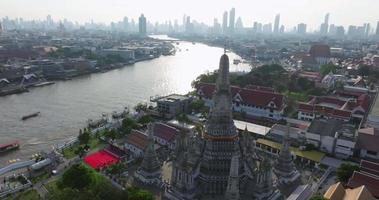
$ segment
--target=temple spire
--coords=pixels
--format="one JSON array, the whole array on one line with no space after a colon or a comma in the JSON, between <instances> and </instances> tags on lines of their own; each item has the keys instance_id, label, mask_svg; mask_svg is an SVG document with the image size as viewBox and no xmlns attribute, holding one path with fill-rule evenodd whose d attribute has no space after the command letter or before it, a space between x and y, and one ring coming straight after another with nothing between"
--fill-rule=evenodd
<instances>
[{"instance_id":1,"label":"temple spire","mask_svg":"<svg viewBox=\"0 0 379 200\"><path fill-rule=\"evenodd\" d=\"M295 166L293 162L292 155L290 149L290 128L288 124L287 126L287 130L284 135L283 140L282 146L274 169L275 174L279 177L279 181L282 183L287 183L295 181L300 175Z\"/></svg>"},{"instance_id":2,"label":"temple spire","mask_svg":"<svg viewBox=\"0 0 379 200\"><path fill-rule=\"evenodd\" d=\"M146 184L150 184L155 182L160 179L161 170L161 166L159 161L158 160L156 152L154 146L155 144L153 136L154 125L151 123L149 124L148 125L148 144L145 150L143 159L141 165L135 174L135 177L142 181L142 182Z\"/></svg>"}]
</instances>

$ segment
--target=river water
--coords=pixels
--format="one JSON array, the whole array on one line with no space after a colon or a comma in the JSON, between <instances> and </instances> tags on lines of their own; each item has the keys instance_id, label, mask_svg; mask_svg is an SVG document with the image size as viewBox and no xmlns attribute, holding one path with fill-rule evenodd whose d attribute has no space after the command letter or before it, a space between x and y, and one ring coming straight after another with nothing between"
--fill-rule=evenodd
<instances>
[{"instance_id":1,"label":"river water","mask_svg":"<svg viewBox=\"0 0 379 200\"><path fill-rule=\"evenodd\" d=\"M142 101L148 102L151 96L173 93L184 94L192 90L191 83L197 76L205 72L214 70L218 68L219 59L223 52L223 48L211 47L200 43L180 42L176 47L180 50L173 56L162 56L156 59L137 63L104 73L93 74L66 81L59 81L53 85L32 89L29 93L0 97L0 144L18 139L21 143L21 149L0 156L0 166L4 166L10 159L25 159L38 151L51 149L52 145L61 142L70 137L78 134L78 130L86 125L88 118L96 119L100 117L102 113L110 113L115 110L121 111L125 106L132 107ZM231 71L246 71L251 68L246 65L233 65L232 60L240 57L233 53L228 53L231 64ZM25 121L21 120L21 116L40 111L40 116Z\"/></svg>"}]
</instances>

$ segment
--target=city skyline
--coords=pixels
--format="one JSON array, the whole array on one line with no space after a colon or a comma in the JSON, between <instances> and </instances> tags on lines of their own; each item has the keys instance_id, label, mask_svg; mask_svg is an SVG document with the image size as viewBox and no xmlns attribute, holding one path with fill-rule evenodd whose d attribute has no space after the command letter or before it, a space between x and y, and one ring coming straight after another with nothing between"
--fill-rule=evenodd
<instances>
[{"instance_id":1,"label":"city skyline","mask_svg":"<svg viewBox=\"0 0 379 200\"><path fill-rule=\"evenodd\" d=\"M50 14L54 20L61 20L66 19L83 23L91 21L108 24L114 21L120 21L126 16L138 21L139 14L144 13L148 20L154 23L157 22L163 23L170 20L181 19L183 15L191 16L191 19L199 22L203 22L208 25L212 25L215 17L221 22L223 11L229 11L233 6L236 10L236 14L235 18L241 17L246 27L251 27L254 21L258 21L264 23L274 23L276 13L281 15L280 23L288 27L293 27L300 23L306 23L308 31L313 31L319 29L324 17L326 13L330 13L330 19L329 24L343 25L345 28L349 25L361 25L366 22L376 26L378 19L375 8L379 6L379 2L372 0L355 1L351 0L345 1L341 0L331 1L322 0L317 2L308 0L302 1L298 0L294 0L283 2L273 0L269 0L264 2L252 1L240 1L231 3L226 1L217 1L217 7L214 2L177 2L170 0L165 0L158 2L148 2L144 0L136 2L127 2L119 0L113 0L105 2L98 0L94 1L84 0L75 1L74 3L70 0L62 2L56 1L36 0L32 2L21 0L2 0L0 4L1 7L7 8L0 11L0 17L20 18L40 20L45 19ZM31 8L25 11L25 7ZM343 2L344 8L340 6ZM160 5L168 5L163 7ZM157 11L157 7L161 8Z\"/></svg>"}]
</instances>

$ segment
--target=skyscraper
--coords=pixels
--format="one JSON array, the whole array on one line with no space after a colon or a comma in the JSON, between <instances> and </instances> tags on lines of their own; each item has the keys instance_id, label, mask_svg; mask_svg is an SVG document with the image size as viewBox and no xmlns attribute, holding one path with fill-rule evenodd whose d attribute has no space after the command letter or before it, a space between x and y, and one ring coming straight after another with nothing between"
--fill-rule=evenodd
<instances>
[{"instance_id":1,"label":"skyscraper","mask_svg":"<svg viewBox=\"0 0 379 200\"><path fill-rule=\"evenodd\" d=\"M222 25L223 33L226 34L228 30L228 13L226 10L223 15L223 21Z\"/></svg>"},{"instance_id":2,"label":"skyscraper","mask_svg":"<svg viewBox=\"0 0 379 200\"><path fill-rule=\"evenodd\" d=\"M325 23L321 24L320 32L321 34L326 35L328 33L329 23L329 13L328 13L325 15L324 22Z\"/></svg>"},{"instance_id":3,"label":"skyscraper","mask_svg":"<svg viewBox=\"0 0 379 200\"><path fill-rule=\"evenodd\" d=\"M301 35L307 34L306 33L306 31L307 25L303 23L299 23L301 24L298 24L297 29L297 33Z\"/></svg>"},{"instance_id":4,"label":"skyscraper","mask_svg":"<svg viewBox=\"0 0 379 200\"><path fill-rule=\"evenodd\" d=\"M128 17L125 16L123 19L123 23L122 21L124 31L128 31L129 26L129 22Z\"/></svg>"},{"instance_id":5,"label":"skyscraper","mask_svg":"<svg viewBox=\"0 0 379 200\"><path fill-rule=\"evenodd\" d=\"M243 23L241 17L238 17L238 18L235 24L235 28L238 32L241 31L242 31L243 27Z\"/></svg>"},{"instance_id":6,"label":"skyscraper","mask_svg":"<svg viewBox=\"0 0 379 200\"><path fill-rule=\"evenodd\" d=\"M187 16L186 19L185 27L185 31L189 33L190 32L192 32L192 28L190 16Z\"/></svg>"},{"instance_id":7,"label":"skyscraper","mask_svg":"<svg viewBox=\"0 0 379 200\"><path fill-rule=\"evenodd\" d=\"M139 18L139 34L142 35L146 35L146 18L142 13L141 16Z\"/></svg>"},{"instance_id":8,"label":"skyscraper","mask_svg":"<svg viewBox=\"0 0 379 200\"><path fill-rule=\"evenodd\" d=\"M274 33L277 33L275 34L279 33L280 19L280 14L278 14L275 16L274 29Z\"/></svg>"},{"instance_id":9,"label":"skyscraper","mask_svg":"<svg viewBox=\"0 0 379 200\"><path fill-rule=\"evenodd\" d=\"M230 33L233 33L234 32L235 24L235 8L233 8L230 10L229 17L229 29Z\"/></svg>"}]
</instances>

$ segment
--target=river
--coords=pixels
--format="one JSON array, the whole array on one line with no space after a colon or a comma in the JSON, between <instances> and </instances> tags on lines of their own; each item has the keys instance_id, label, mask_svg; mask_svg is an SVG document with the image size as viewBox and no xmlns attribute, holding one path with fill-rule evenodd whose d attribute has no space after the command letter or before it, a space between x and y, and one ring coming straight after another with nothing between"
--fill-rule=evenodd
<instances>
[{"instance_id":1,"label":"river","mask_svg":"<svg viewBox=\"0 0 379 200\"><path fill-rule=\"evenodd\" d=\"M86 121L90 118L96 119L100 117L102 113L110 113L116 110L121 111L125 106L132 107L142 101L148 102L150 96L161 95L172 93L184 94L191 91L191 82L199 75L205 72L214 70L218 68L219 59L223 52L223 48L212 47L199 43L181 42L176 47L181 50L173 56L162 56L156 59L140 62L104 73L93 74L66 81L59 81L53 85L32 89L27 93L0 97L0 143L16 140L21 142L20 150L11 152L0 157L0 166L5 165L8 160L17 158L24 159L37 152L50 149L53 144L61 142L70 137L78 134L78 130L86 125ZM233 53L228 53L231 64L230 71L246 71L251 68L246 65L236 65L232 64L233 59L240 57ZM40 111L40 116L25 121L21 120L21 116Z\"/></svg>"}]
</instances>

